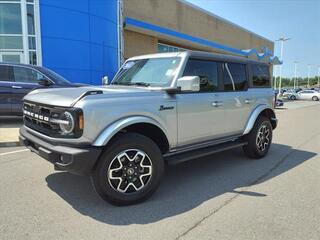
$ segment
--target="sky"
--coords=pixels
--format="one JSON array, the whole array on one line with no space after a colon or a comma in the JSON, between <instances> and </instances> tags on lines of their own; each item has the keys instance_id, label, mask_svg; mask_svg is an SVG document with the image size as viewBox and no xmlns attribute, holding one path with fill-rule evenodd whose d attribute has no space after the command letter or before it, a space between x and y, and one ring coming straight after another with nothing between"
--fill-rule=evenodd
<instances>
[{"instance_id":1,"label":"sky","mask_svg":"<svg viewBox=\"0 0 320 240\"><path fill-rule=\"evenodd\" d=\"M310 76L314 76L318 75L320 64L320 0L228 0L186 0L215 14L264 37L273 41L282 36L289 37L292 39L285 42L284 47L282 74L283 77L294 77L294 62L297 61L297 75L303 77L307 77L308 73L308 66L310 63ZM280 42L275 42L275 55L280 57ZM275 68L276 75L279 75L279 69Z\"/></svg>"}]
</instances>

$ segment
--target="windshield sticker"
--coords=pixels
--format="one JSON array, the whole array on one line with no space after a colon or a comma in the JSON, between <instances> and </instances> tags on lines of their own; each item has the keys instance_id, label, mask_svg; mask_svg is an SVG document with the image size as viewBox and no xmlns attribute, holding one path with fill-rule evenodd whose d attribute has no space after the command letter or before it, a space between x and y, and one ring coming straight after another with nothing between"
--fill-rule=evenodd
<instances>
[{"instance_id":1,"label":"windshield sticker","mask_svg":"<svg viewBox=\"0 0 320 240\"><path fill-rule=\"evenodd\" d=\"M130 69L135 63L136 62L131 61L126 63L125 63L123 67L124 70Z\"/></svg>"}]
</instances>

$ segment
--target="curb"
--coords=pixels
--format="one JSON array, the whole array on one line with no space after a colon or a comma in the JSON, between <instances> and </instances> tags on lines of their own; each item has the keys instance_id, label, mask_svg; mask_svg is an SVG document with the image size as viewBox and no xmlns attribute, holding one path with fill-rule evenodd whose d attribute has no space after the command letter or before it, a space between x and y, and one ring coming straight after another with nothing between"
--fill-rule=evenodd
<instances>
[{"instance_id":1,"label":"curb","mask_svg":"<svg viewBox=\"0 0 320 240\"><path fill-rule=\"evenodd\" d=\"M13 147L22 146L19 141L15 141L17 142L0 142L0 147Z\"/></svg>"}]
</instances>

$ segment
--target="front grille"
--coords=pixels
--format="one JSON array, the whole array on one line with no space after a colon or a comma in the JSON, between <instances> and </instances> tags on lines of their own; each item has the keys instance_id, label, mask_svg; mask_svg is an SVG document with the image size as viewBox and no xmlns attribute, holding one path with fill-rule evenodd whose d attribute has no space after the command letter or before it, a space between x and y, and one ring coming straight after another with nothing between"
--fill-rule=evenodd
<instances>
[{"instance_id":1,"label":"front grille","mask_svg":"<svg viewBox=\"0 0 320 240\"><path fill-rule=\"evenodd\" d=\"M52 119L59 119L61 115L65 110L65 109L57 107L48 106L37 104L26 102L24 102L23 109L23 116L24 124L28 127L39 132L52 137L56 137L60 135L60 129L59 124L52 122Z\"/></svg>"}]
</instances>

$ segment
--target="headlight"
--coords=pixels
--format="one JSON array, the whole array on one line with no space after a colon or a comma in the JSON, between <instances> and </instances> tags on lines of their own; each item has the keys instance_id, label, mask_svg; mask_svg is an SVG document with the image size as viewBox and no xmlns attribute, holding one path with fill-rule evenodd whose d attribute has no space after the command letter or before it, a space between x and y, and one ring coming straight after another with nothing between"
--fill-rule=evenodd
<instances>
[{"instance_id":1,"label":"headlight","mask_svg":"<svg viewBox=\"0 0 320 240\"><path fill-rule=\"evenodd\" d=\"M64 112L62 115L61 121L62 120L64 121L59 124L62 134L69 134L73 132L75 125L74 119L71 113L67 112Z\"/></svg>"}]
</instances>

